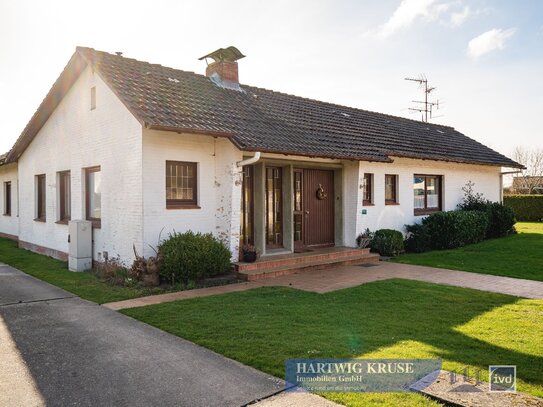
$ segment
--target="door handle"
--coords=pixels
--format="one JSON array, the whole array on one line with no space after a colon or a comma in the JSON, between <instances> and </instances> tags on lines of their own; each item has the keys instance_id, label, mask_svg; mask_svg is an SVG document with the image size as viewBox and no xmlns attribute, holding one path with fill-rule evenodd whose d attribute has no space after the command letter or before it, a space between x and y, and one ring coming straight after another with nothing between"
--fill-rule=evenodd
<instances>
[{"instance_id":1,"label":"door handle","mask_svg":"<svg viewBox=\"0 0 543 407\"><path fill-rule=\"evenodd\" d=\"M309 215L310 211L309 213L309 210L306 210L305 213L307 215Z\"/></svg>"}]
</instances>

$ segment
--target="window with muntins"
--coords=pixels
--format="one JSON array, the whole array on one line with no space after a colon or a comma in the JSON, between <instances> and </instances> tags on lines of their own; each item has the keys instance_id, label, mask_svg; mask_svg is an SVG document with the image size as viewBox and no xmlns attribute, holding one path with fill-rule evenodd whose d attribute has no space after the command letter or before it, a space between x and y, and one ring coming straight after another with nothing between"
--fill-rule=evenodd
<instances>
[{"instance_id":1,"label":"window with muntins","mask_svg":"<svg viewBox=\"0 0 543 407\"><path fill-rule=\"evenodd\" d=\"M413 183L414 197L414 211L415 215L423 215L442 210L442 176L430 175L421 175L415 174Z\"/></svg>"},{"instance_id":2,"label":"window with muntins","mask_svg":"<svg viewBox=\"0 0 543 407\"><path fill-rule=\"evenodd\" d=\"M167 209L198 208L197 203L197 163L189 162L167 161L166 164L166 205Z\"/></svg>"}]
</instances>

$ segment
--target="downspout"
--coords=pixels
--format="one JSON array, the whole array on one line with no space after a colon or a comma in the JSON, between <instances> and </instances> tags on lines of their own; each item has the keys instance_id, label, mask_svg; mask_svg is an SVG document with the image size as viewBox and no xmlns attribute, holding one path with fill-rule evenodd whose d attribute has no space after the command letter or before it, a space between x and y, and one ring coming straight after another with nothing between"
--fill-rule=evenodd
<instances>
[{"instance_id":1,"label":"downspout","mask_svg":"<svg viewBox=\"0 0 543 407\"><path fill-rule=\"evenodd\" d=\"M250 158L240 161L239 161L235 164L240 168L244 166L249 165L256 163L260 159L261 155L261 152L255 152L254 156Z\"/></svg>"}]
</instances>

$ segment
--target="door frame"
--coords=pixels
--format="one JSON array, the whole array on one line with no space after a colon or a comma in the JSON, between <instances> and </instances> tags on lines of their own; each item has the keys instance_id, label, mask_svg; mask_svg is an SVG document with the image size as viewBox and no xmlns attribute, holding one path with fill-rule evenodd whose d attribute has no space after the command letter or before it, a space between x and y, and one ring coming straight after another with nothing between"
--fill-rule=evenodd
<instances>
[{"instance_id":1,"label":"door frame","mask_svg":"<svg viewBox=\"0 0 543 407\"><path fill-rule=\"evenodd\" d=\"M341 247L344 243L344 217L343 213L344 207L344 168L351 163L316 159L312 162L301 159L286 159L278 157L264 157L254 164L254 192L253 196L254 202L254 244L260 251L262 255L274 254L280 251L287 253L296 251L294 243L294 179L294 169L315 169L334 171L335 215L334 219L335 245ZM283 246L279 249L266 250L266 190L266 176L265 167L283 167Z\"/></svg>"},{"instance_id":2,"label":"door frame","mask_svg":"<svg viewBox=\"0 0 543 407\"><path fill-rule=\"evenodd\" d=\"M336 183L336 175L334 169L324 168L300 168L296 167L293 169L294 173L298 172L302 174L301 179L301 190L302 236L301 244L296 245L296 240L294 241L295 247L300 249L309 248L319 248L332 247L336 245L336 210L336 195L335 191ZM306 199L312 195L312 193L306 189L306 171L321 171L329 172L332 177L332 194L325 199L332 199L332 213L327 215L331 217L331 223L330 227L332 230L332 241L323 243L310 244L309 240L308 222L311 218L309 211L311 203L306 203ZM296 212L293 212L293 220ZM294 176L292 180L296 180Z\"/></svg>"}]
</instances>

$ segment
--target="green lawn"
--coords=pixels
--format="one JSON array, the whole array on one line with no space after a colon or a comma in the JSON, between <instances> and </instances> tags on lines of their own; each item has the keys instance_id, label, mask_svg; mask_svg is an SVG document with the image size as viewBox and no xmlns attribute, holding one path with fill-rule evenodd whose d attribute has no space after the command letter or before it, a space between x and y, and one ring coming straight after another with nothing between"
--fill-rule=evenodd
<instances>
[{"instance_id":1,"label":"green lawn","mask_svg":"<svg viewBox=\"0 0 543 407\"><path fill-rule=\"evenodd\" d=\"M429 252L414 254L404 254L392 260L396 262L459 270L503 276L543 281L543 223L536 223L518 222L516 226L518 234L502 238L494 239L456 249Z\"/></svg>"},{"instance_id":2,"label":"green lawn","mask_svg":"<svg viewBox=\"0 0 543 407\"><path fill-rule=\"evenodd\" d=\"M42 255L18 248L17 243L8 239L0 238L0 262L10 265L28 274L73 293L80 297L100 304L115 301L139 297L164 291L157 289L133 288L114 286L101 281L92 273L88 272L78 273L69 271L67 267L67 263Z\"/></svg>"},{"instance_id":3,"label":"green lawn","mask_svg":"<svg viewBox=\"0 0 543 407\"><path fill-rule=\"evenodd\" d=\"M268 287L237 293L167 303L122 311L128 315L278 377L284 377L284 363L287 358L352 357L377 358L441 358L445 369L460 370L466 366L481 369L483 378L487 378L488 364L517 364L518 389L542 397L543 390L543 300L520 300L514 297L448 286L396 279L371 283L326 294L311 293L288 288ZM435 405L419 394L393 393L383 394L345 393L327 393L325 397L340 403L354 406L377 405Z\"/></svg>"}]
</instances>

